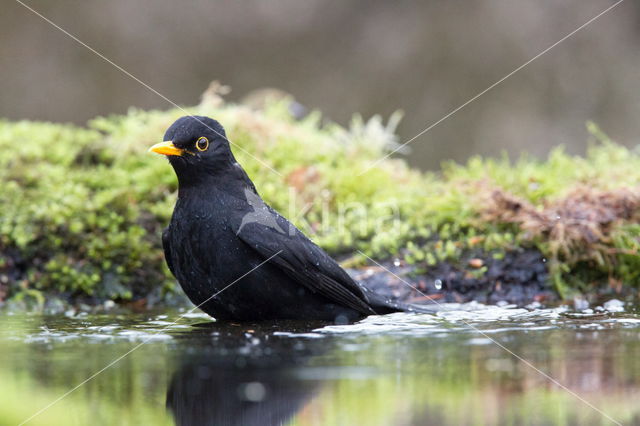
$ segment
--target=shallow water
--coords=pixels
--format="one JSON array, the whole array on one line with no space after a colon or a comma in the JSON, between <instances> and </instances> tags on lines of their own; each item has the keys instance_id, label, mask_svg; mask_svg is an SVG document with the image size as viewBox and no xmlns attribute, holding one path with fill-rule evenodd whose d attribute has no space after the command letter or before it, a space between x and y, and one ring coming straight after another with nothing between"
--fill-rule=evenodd
<instances>
[{"instance_id":1,"label":"shallow water","mask_svg":"<svg viewBox=\"0 0 640 426\"><path fill-rule=\"evenodd\" d=\"M246 325L215 323L204 314L165 313L53 316L0 314L0 424L18 424L47 407L26 424L66 425L157 424L265 425L274 424L313 425L518 424L640 424L640 317L613 304L605 308L570 313L566 308L532 310L471 304L453 306L437 315L394 314L369 318L351 325L290 322Z\"/></svg>"}]
</instances>

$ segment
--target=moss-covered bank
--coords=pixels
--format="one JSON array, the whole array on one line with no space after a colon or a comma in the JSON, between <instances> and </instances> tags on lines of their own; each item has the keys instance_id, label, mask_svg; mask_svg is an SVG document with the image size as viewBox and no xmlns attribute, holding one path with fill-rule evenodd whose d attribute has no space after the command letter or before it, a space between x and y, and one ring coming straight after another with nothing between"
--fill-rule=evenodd
<instances>
[{"instance_id":1,"label":"moss-covered bank","mask_svg":"<svg viewBox=\"0 0 640 426\"><path fill-rule=\"evenodd\" d=\"M639 209L640 153L614 144L593 125L588 126L593 137L586 157L570 156L558 147L544 162L526 156L518 160L473 158L465 165L446 163L440 173L420 173L396 158L375 162L398 143L394 130L398 116L386 123L378 117L365 121L356 116L348 128L322 121L318 112L298 121L289 114L286 102L274 103L262 110L224 103L215 97L198 106L186 108L189 113L212 116L224 123L237 155L265 199L288 216L323 247L355 267L366 263L359 250L376 259L398 259L414 266L412 272L425 274L451 264L468 278L481 279L487 272L486 259L499 260L521 248L540 252L552 284L565 296L574 291L592 293L605 288L616 290L633 289L640 283L640 226L637 222ZM130 111L127 115L96 118L83 127L49 123L0 121L0 300L41 304L49 296L90 303L106 301L161 300L177 288L165 267L160 246L160 231L168 222L176 196L176 178L165 160L146 152L149 146L161 140L165 128L186 111L176 109L167 111Z\"/></svg>"}]
</instances>

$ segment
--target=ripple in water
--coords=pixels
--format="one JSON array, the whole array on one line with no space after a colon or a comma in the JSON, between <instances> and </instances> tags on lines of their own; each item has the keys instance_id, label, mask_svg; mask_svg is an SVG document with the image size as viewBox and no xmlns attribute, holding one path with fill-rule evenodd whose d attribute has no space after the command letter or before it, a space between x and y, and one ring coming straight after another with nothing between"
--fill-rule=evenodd
<instances>
[{"instance_id":1,"label":"ripple in water","mask_svg":"<svg viewBox=\"0 0 640 426\"><path fill-rule=\"evenodd\" d=\"M514 305L494 306L472 302L464 304L441 304L442 310L434 314L419 314L395 313L382 316L370 316L355 324L326 326L312 331L319 334L349 334L360 335L383 334L399 334L416 336L431 335L445 335L464 332L479 332L483 334L492 334L517 331L538 331L554 329L585 329L631 328L640 326L640 319L637 315L624 313L619 303L609 303L610 310L604 307L573 312L566 306L547 309L531 309L519 308ZM489 338L472 340L472 345L490 342Z\"/></svg>"}]
</instances>

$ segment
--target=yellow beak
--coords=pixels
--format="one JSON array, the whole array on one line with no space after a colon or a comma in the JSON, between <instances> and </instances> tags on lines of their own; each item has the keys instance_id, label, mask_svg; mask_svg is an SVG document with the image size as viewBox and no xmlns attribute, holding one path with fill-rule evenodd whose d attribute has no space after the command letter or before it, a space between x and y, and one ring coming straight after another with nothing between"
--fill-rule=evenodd
<instances>
[{"instance_id":1,"label":"yellow beak","mask_svg":"<svg viewBox=\"0 0 640 426\"><path fill-rule=\"evenodd\" d=\"M153 152L160 154L170 156L181 156L184 152L184 150L179 148L174 145L172 141L166 141L153 145L148 151Z\"/></svg>"}]
</instances>

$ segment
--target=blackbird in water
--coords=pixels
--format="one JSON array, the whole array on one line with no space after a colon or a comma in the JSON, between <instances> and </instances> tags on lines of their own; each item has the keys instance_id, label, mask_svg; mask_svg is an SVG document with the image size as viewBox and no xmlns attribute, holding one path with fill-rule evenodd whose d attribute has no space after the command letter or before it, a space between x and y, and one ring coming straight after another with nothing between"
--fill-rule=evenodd
<instances>
[{"instance_id":1,"label":"blackbird in water","mask_svg":"<svg viewBox=\"0 0 640 426\"><path fill-rule=\"evenodd\" d=\"M167 264L190 300L211 316L220 320L254 321L280 319L322 320L340 322L350 322L369 315L422 309L418 307L388 300L360 286L325 252L282 216L261 199L253 183L234 157L223 127L216 120L201 116L185 116L173 123L165 133L164 141L151 147L151 151L167 156L178 178L178 197L169 226L163 232L162 241Z\"/></svg>"}]
</instances>

